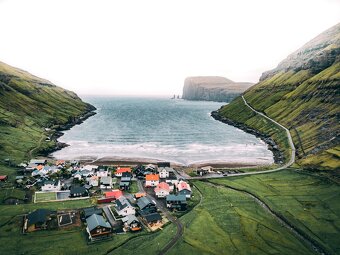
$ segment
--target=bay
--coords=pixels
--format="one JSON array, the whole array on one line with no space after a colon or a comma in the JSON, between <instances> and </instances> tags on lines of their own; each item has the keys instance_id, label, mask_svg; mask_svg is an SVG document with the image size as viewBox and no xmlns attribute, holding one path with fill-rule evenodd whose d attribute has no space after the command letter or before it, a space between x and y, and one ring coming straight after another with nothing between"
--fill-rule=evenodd
<instances>
[{"instance_id":1,"label":"bay","mask_svg":"<svg viewBox=\"0 0 340 255\"><path fill-rule=\"evenodd\" d=\"M273 160L272 152L268 150L267 145L259 139L238 129L215 120L210 115L211 111L216 110L221 107L224 103L199 101L173 100L166 98L105 97L83 97L85 101L94 105L97 109L97 114L89 119L65 132L59 140L71 145L51 155L59 159L78 159L91 158L96 159L106 157L125 160L131 159L138 160L164 160L183 165L187 165L199 163L236 163L259 164L271 164Z\"/></svg>"}]
</instances>

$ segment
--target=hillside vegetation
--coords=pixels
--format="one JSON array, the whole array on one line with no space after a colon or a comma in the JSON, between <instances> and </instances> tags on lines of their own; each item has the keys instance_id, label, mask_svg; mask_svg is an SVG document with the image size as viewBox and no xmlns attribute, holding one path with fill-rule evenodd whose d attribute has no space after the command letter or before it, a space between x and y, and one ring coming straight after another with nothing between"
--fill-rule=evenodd
<instances>
[{"instance_id":1,"label":"hillside vegetation","mask_svg":"<svg viewBox=\"0 0 340 255\"><path fill-rule=\"evenodd\" d=\"M84 102L74 93L56 86L49 81L39 78L19 69L10 66L4 63L0 62L0 159L0 165L6 159L16 163L28 158L32 154L34 155L43 151L47 151L56 146L56 141L52 139L49 143L45 141L47 137L53 135L53 129L50 133L45 132L45 128L57 129L68 123L72 123L76 121L87 113L95 109L94 107Z\"/></svg>"},{"instance_id":2,"label":"hillside vegetation","mask_svg":"<svg viewBox=\"0 0 340 255\"><path fill-rule=\"evenodd\" d=\"M315 169L340 169L339 122L340 107L339 103L340 73L340 23L315 38L298 50L290 55L274 69L263 74L259 83L247 90L244 95L249 104L257 110L263 112L289 129L297 149L297 163L306 168ZM230 104L220 109L219 114L236 122L241 123L265 133L271 135L278 144L281 150L287 151L287 147L280 134L275 132L275 127L251 112L244 104L241 98L237 98Z\"/></svg>"}]
</instances>

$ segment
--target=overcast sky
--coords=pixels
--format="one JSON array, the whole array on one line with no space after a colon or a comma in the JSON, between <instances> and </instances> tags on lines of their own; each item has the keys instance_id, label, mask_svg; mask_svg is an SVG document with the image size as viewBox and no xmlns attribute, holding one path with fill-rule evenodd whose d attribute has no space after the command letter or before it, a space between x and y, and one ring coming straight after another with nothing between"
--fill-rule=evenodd
<instances>
[{"instance_id":1,"label":"overcast sky","mask_svg":"<svg viewBox=\"0 0 340 255\"><path fill-rule=\"evenodd\" d=\"M262 72L273 68L289 54L317 35L340 21L340 0L230 0L168 0L123 0L119 1L109 0L0 0L0 24L1 28L0 51L0 60L49 80L58 85L76 92L81 95L87 94L122 95L134 94L145 95L162 95L181 94L184 79L188 76L216 75L226 77L235 81L248 81L257 82Z\"/></svg>"}]
</instances>

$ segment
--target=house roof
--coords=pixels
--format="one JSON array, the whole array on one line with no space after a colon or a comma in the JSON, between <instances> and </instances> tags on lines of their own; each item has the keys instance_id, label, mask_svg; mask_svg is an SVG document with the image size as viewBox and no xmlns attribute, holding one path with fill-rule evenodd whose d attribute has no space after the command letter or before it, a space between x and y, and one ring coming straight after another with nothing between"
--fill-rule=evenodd
<instances>
[{"instance_id":1,"label":"house roof","mask_svg":"<svg viewBox=\"0 0 340 255\"><path fill-rule=\"evenodd\" d=\"M48 217L49 217L52 212L51 210L45 209L38 209L33 212L27 215L28 223L28 225L30 225L38 223L42 223L46 222Z\"/></svg>"},{"instance_id":2,"label":"house roof","mask_svg":"<svg viewBox=\"0 0 340 255\"><path fill-rule=\"evenodd\" d=\"M149 198L145 196L140 198L139 198L137 202L137 206L142 210L147 206L150 204L156 205L155 204L155 203Z\"/></svg>"},{"instance_id":3,"label":"house roof","mask_svg":"<svg viewBox=\"0 0 340 255\"><path fill-rule=\"evenodd\" d=\"M97 227L100 226L108 228L111 228L111 225L107 222L104 220L103 216L95 214L94 214L86 219L88 230L91 231Z\"/></svg>"},{"instance_id":4,"label":"house roof","mask_svg":"<svg viewBox=\"0 0 340 255\"><path fill-rule=\"evenodd\" d=\"M39 165L35 167L37 168L35 169L41 170L45 167L43 165Z\"/></svg>"},{"instance_id":5,"label":"house roof","mask_svg":"<svg viewBox=\"0 0 340 255\"><path fill-rule=\"evenodd\" d=\"M116 173L131 172L132 171L131 168L118 168L116 171Z\"/></svg>"},{"instance_id":6,"label":"house roof","mask_svg":"<svg viewBox=\"0 0 340 255\"><path fill-rule=\"evenodd\" d=\"M154 190L156 192L160 191L161 190L165 190L169 192L170 192L170 188L169 184L168 184L165 182L160 182Z\"/></svg>"},{"instance_id":7,"label":"house roof","mask_svg":"<svg viewBox=\"0 0 340 255\"><path fill-rule=\"evenodd\" d=\"M123 195L123 192L120 190L111 190L113 191L109 191L104 193L106 198L108 198L115 197L113 198L117 199Z\"/></svg>"},{"instance_id":8,"label":"house roof","mask_svg":"<svg viewBox=\"0 0 340 255\"><path fill-rule=\"evenodd\" d=\"M123 218L122 219L123 222L129 224L133 223L135 221L139 222L139 221L135 215L128 215Z\"/></svg>"},{"instance_id":9,"label":"house roof","mask_svg":"<svg viewBox=\"0 0 340 255\"><path fill-rule=\"evenodd\" d=\"M70 190L70 194L83 194L87 192L86 188L82 186L72 186Z\"/></svg>"},{"instance_id":10,"label":"house roof","mask_svg":"<svg viewBox=\"0 0 340 255\"><path fill-rule=\"evenodd\" d=\"M153 214L149 214L144 216L145 220L149 223L157 221L162 220L162 218L160 214L158 213L151 213Z\"/></svg>"},{"instance_id":11,"label":"house roof","mask_svg":"<svg viewBox=\"0 0 340 255\"><path fill-rule=\"evenodd\" d=\"M7 179L7 175L2 175L1 177L0 175L0 180L6 180Z\"/></svg>"},{"instance_id":12,"label":"house roof","mask_svg":"<svg viewBox=\"0 0 340 255\"><path fill-rule=\"evenodd\" d=\"M35 164L36 165L41 164L45 164L46 162L46 160L42 159L31 159L29 163L30 164Z\"/></svg>"},{"instance_id":13,"label":"house roof","mask_svg":"<svg viewBox=\"0 0 340 255\"><path fill-rule=\"evenodd\" d=\"M180 191L185 189L191 191L191 188L189 184L188 183L184 181L180 181L177 186L179 192Z\"/></svg>"},{"instance_id":14,"label":"house roof","mask_svg":"<svg viewBox=\"0 0 340 255\"><path fill-rule=\"evenodd\" d=\"M130 202L123 196L119 197L116 201L116 207L118 211L120 211L129 206L131 206Z\"/></svg>"},{"instance_id":15,"label":"house roof","mask_svg":"<svg viewBox=\"0 0 340 255\"><path fill-rule=\"evenodd\" d=\"M110 176L104 177L106 176L102 177L101 176L100 183L105 185L106 184L111 185L112 183L112 178Z\"/></svg>"},{"instance_id":16,"label":"house roof","mask_svg":"<svg viewBox=\"0 0 340 255\"><path fill-rule=\"evenodd\" d=\"M157 174L147 174L145 177L146 181L159 181L159 175Z\"/></svg>"},{"instance_id":17,"label":"house roof","mask_svg":"<svg viewBox=\"0 0 340 255\"><path fill-rule=\"evenodd\" d=\"M89 218L88 217L93 215L94 214L101 215L102 213L102 209L100 208L94 207L90 207L88 208L84 208L83 210L85 218Z\"/></svg>"},{"instance_id":18,"label":"house roof","mask_svg":"<svg viewBox=\"0 0 340 255\"><path fill-rule=\"evenodd\" d=\"M171 202L178 201L183 203L186 202L186 196L184 195L169 195L167 196L166 197L166 202Z\"/></svg>"}]
</instances>

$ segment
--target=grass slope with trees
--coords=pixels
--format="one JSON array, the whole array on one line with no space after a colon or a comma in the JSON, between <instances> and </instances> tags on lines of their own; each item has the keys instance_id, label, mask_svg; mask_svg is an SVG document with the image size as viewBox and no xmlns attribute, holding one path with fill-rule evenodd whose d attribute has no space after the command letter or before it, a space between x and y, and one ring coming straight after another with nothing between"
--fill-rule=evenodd
<instances>
[{"instance_id":1,"label":"grass slope with trees","mask_svg":"<svg viewBox=\"0 0 340 255\"><path fill-rule=\"evenodd\" d=\"M260 82L245 92L244 97L253 108L264 113L289 129L297 150L297 163L306 168L324 170L340 168L340 157L339 134L340 126L339 117L340 107L339 103L340 67L340 23L315 38L298 50L290 55L274 69L264 73L260 79ZM287 159L288 151L288 146L285 135L274 125L251 111L239 97L219 110L220 115L237 123L241 123L264 134L269 134L276 142Z\"/></svg>"}]
</instances>

